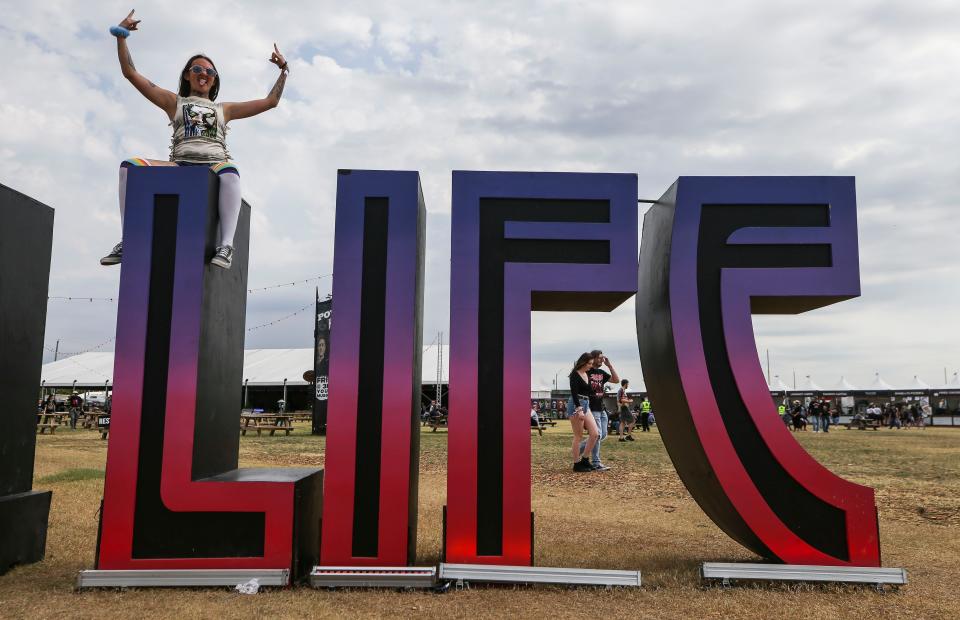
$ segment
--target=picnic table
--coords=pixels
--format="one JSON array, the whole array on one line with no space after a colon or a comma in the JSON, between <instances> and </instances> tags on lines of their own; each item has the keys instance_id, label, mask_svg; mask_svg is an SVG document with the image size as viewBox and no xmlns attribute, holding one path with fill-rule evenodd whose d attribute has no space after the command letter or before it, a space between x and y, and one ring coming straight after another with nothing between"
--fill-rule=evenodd
<instances>
[{"instance_id":1,"label":"picnic table","mask_svg":"<svg viewBox=\"0 0 960 620\"><path fill-rule=\"evenodd\" d=\"M83 428L96 430L98 428L97 423L99 416L103 415L103 412L99 410L92 410L84 413L81 422L82 429Z\"/></svg>"},{"instance_id":2,"label":"picnic table","mask_svg":"<svg viewBox=\"0 0 960 620\"><path fill-rule=\"evenodd\" d=\"M44 434L46 430L50 430L50 434L54 434L55 430L62 422L62 418L63 414L55 412L51 413L41 412L36 415L38 416L37 431L40 434Z\"/></svg>"},{"instance_id":3,"label":"picnic table","mask_svg":"<svg viewBox=\"0 0 960 620\"><path fill-rule=\"evenodd\" d=\"M241 434L245 436L247 431L256 431L258 437L262 431L269 430L270 436L274 436L276 431L283 431L288 436L293 429L292 421L294 416L290 414L241 413Z\"/></svg>"},{"instance_id":4,"label":"picnic table","mask_svg":"<svg viewBox=\"0 0 960 620\"><path fill-rule=\"evenodd\" d=\"M843 424L848 430L854 428L861 430L865 430L870 427L874 430L878 430L882 424L880 420L872 419L855 419Z\"/></svg>"}]
</instances>

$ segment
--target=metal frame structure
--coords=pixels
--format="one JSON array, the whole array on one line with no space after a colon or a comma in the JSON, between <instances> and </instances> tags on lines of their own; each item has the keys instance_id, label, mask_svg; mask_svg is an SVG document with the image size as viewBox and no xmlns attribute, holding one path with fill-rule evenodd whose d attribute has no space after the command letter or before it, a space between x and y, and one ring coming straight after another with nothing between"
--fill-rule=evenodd
<instances>
[{"instance_id":1,"label":"metal frame structure","mask_svg":"<svg viewBox=\"0 0 960 620\"><path fill-rule=\"evenodd\" d=\"M436 567L376 567L354 566L316 566L309 576L309 582L312 587L373 587L396 588L431 588L436 585L437 573Z\"/></svg>"},{"instance_id":2,"label":"metal frame structure","mask_svg":"<svg viewBox=\"0 0 960 620\"><path fill-rule=\"evenodd\" d=\"M77 589L108 587L186 587L233 586L244 583L256 578L260 586L287 586L290 582L290 569L176 569L174 570L85 570L78 572Z\"/></svg>"},{"instance_id":3,"label":"metal frame structure","mask_svg":"<svg viewBox=\"0 0 960 620\"><path fill-rule=\"evenodd\" d=\"M719 579L727 586L732 580L752 580L851 583L871 584L880 587L887 585L899 586L907 583L906 569L900 568L833 566L745 563L702 563L701 574L702 579Z\"/></svg>"},{"instance_id":4,"label":"metal frame structure","mask_svg":"<svg viewBox=\"0 0 960 620\"><path fill-rule=\"evenodd\" d=\"M578 568L556 568L521 566L440 563L439 579L450 581L506 583L539 583L581 585L637 587L641 586L641 571L584 569Z\"/></svg>"}]
</instances>

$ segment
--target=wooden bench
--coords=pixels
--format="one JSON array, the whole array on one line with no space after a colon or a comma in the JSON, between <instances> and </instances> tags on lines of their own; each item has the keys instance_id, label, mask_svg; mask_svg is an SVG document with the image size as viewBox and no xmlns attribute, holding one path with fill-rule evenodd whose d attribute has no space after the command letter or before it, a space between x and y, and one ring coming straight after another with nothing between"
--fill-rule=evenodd
<instances>
[{"instance_id":1,"label":"wooden bench","mask_svg":"<svg viewBox=\"0 0 960 620\"><path fill-rule=\"evenodd\" d=\"M37 429L38 434L44 434L46 430L50 430L50 434L54 434L55 430L60 424L60 413L37 413L38 420Z\"/></svg>"},{"instance_id":2,"label":"wooden bench","mask_svg":"<svg viewBox=\"0 0 960 620\"><path fill-rule=\"evenodd\" d=\"M274 436L275 432L279 430L285 432L287 437L293 429L291 426L281 425L265 425L247 426L241 425L240 427L242 435L245 435L248 430L257 432L257 436L261 436L261 431L266 430L270 430L270 436Z\"/></svg>"},{"instance_id":3,"label":"wooden bench","mask_svg":"<svg viewBox=\"0 0 960 620\"><path fill-rule=\"evenodd\" d=\"M842 424L849 430L855 428L859 430L865 430L870 427L874 430L878 430L882 425L881 420L867 419L862 419L860 420L852 420L849 422Z\"/></svg>"},{"instance_id":4,"label":"wooden bench","mask_svg":"<svg viewBox=\"0 0 960 620\"><path fill-rule=\"evenodd\" d=\"M257 430L257 436L261 436L262 430L270 430L270 436L274 436L276 431L281 430L288 436L293 429L292 418L292 414L252 414L242 413L240 427L241 433L244 437L247 430Z\"/></svg>"}]
</instances>

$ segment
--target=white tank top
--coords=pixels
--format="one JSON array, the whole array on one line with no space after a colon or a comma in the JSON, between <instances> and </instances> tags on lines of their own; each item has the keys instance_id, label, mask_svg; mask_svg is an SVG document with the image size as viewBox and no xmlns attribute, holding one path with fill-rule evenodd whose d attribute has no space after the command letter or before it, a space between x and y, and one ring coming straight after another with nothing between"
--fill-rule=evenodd
<instances>
[{"instance_id":1,"label":"white tank top","mask_svg":"<svg viewBox=\"0 0 960 620\"><path fill-rule=\"evenodd\" d=\"M170 153L170 161L184 161L194 163L216 163L230 161L230 156L225 144L227 129L223 114L222 104L212 102L208 99L200 97L182 97L178 95L175 116L171 124L173 131Z\"/></svg>"}]
</instances>

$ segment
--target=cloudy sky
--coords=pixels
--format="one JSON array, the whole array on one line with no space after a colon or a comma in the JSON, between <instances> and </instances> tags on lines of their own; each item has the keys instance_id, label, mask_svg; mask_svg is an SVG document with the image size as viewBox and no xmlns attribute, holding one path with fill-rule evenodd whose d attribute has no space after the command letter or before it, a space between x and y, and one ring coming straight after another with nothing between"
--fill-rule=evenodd
<instances>
[{"instance_id":1,"label":"cloudy sky","mask_svg":"<svg viewBox=\"0 0 960 620\"><path fill-rule=\"evenodd\" d=\"M844 375L856 385L867 385L878 370L890 383L907 384L916 374L933 385L960 369L960 234L960 157L956 153L960 110L960 8L955 1L888 2L552 2L284 2L144 3L135 7L142 24L128 41L138 70L159 85L175 91L178 69L199 50L213 57L222 75L221 102L266 96L277 71L267 60L274 40L291 62L292 71L281 106L257 118L232 123L228 146L242 169L245 198L255 207L249 285L254 288L331 273L336 168L420 170L429 215L424 343L449 330L450 174L453 169L637 172L641 198L656 198L680 175L856 175L863 297L800 316L755 317L759 353L788 384L807 375L827 387ZM131 9L128 4L0 0L4 20L0 28L0 181L57 209L50 295L115 298L120 270L99 267L97 260L119 240L116 167L127 156L166 157L170 132L165 115L140 96L121 76L109 28ZM534 313L532 384L549 386L585 348L602 347L636 385L641 375L631 301L610 315ZM111 349L117 305L109 301L75 302L52 299L48 307L46 346L68 352ZM247 321L250 328L287 315L312 301L314 283L329 293L330 277L304 285L250 294ZM311 347L312 316L305 313L248 334L247 348Z\"/></svg>"}]
</instances>

